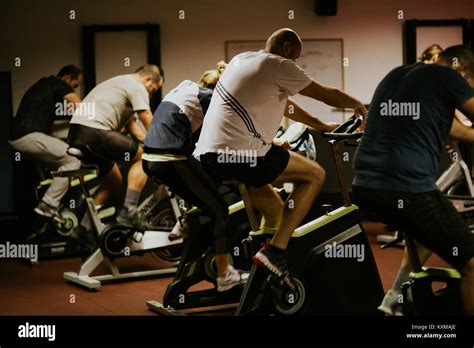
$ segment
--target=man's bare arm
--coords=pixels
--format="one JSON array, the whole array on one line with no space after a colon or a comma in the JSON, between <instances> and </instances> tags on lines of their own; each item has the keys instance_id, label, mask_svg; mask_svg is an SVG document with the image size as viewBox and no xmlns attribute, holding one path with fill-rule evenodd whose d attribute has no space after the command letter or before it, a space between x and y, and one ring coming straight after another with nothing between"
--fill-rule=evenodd
<instances>
[{"instance_id":1,"label":"man's bare arm","mask_svg":"<svg viewBox=\"0 0 474 348\"><path fill-rule=\"evenodd\" d=\"M460 109L461 112L472 121L474 121L474 97L471 97L464 103Z\"/></svg>"},{"instance_id":2,"label":"man's bare arm","mask_svg":"<svg viewBox=\"0 0 474 348\"><path fill-rule=\"evenodd\" d=\"M140 142L143 142L146 136L146 132L143 129L137 122L134 118L131 118L129 122L127 123L126 127L129 133Z\"/></svg>"},{"instance_id":3,"label":"man's bare arm","mask_svg":"<svg viewBox=\"0 0 474 348\"><path fill-rule=\"evenodd\" d=\"M323 131L327 132L331 131L338 126L335 124L328 124L315 117L312 116L298 105L294 101L288 100L285 110L285 116L295 121L300 122L309 126L319 131Z\"/></svg>"},{"instance_id":4,"label":"man's bare arm","mask_svg":"<svg viewBox=\"0 0 474 348\"><path fill-rule=\"evenodd\" d=\"M454 118L453 121L451 129L449 134L451 139L456 140L457 140L474 143L474 128L471 128L464 125L456 118Z\"/></svg>"},{"instance_id":5,"label":"man's bare arm","mask_svg":"<svg viewBox=\"0 0 474 348\"><path fill-rule=\"evenodd\" d=\"M71 103L77 104L81 102L81 98L75 93L74 92L66 94L63 98L67 101Z\"/></svg>"},{"instance_id":6,"label":"man's bare arm","mask_svg":"<svg viewBox=\"0 0 474 348\"><path fill-rule=\"evenodd\" d=\"M363 116L365 118L367 111L364 105L360 101L337 89L327 86L322 85L312 80L312 83L298 93L300 94L325 103L331 106L342 108L347 108L354 109L356 114Z\"/></svg>"},{"instance_id":7,"label":"man's bare arm","mask_svg":"<svg viewBox=\"0 0 474 348\"><path fill-rule=\"evenodd\" d=\"M137 113L141 122L142 122L146 129L147 130L149 129L153 116L150 110L148 108L147 110L137 111Z\"/></svg>"},{"instance_id":8,"label":"man's bare arm","mask_svg":"<svg viewBox=\"0 0 474 348\"><path fill-rule=\"evenodd\" d=\"M473 123L472 121L471 121L463 114L458 110L456 109L455 111L454 118L458 120L462 124L468 127L472 127Z\"/></svg>"}]
</instances>

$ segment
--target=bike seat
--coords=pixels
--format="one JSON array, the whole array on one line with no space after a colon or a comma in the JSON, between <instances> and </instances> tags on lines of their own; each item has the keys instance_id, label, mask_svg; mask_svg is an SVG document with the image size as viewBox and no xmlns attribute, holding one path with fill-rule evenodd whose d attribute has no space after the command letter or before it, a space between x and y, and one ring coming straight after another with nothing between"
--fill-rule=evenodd
<instances>
[{"instance_id":1,"label":"bike seat","mask_svg":"<svg viewBox=\"0 0 474 348\"><path fill-rule=\"evenodd\" d=\"M257 231L259 228L259 224L256 217L250 197L246 185L240 181L235 178L230 177L223 180L222 183L223 185L234 186L238 187L239 192L243 202L249 221L253 231Z\"/></svg>"}]
</instances>

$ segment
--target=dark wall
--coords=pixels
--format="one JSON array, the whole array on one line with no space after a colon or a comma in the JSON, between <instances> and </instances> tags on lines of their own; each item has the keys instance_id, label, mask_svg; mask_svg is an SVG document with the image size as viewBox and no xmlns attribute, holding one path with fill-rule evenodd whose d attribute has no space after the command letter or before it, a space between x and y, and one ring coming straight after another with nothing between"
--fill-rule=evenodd
<instances>
[{"instance_id":1,"label":"dark wall","mask_svg":"<svg viewBox=\"0 0 474 348\"><path fill-rule=\"evenodd\" d=\"M8 141L11 120L12 118L12 105L11 82L11 76L10 72L0 72L0 216L12 215L14 213L13 188L13 173L11 151Z\"/></svg>"}]
</instances>

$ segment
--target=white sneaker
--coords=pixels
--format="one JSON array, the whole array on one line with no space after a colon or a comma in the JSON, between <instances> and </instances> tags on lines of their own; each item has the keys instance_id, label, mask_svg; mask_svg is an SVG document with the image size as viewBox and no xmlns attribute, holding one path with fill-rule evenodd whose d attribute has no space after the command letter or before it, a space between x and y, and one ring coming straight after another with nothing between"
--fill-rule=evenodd
<instances>
[{"instance_id":1,"label":"white sneaker","mask_svg":"<svg viewBox=\"0 0 474 348\"><path fill-rule=\"evenodd\" d=\"M403 315L402 311L401 310L401 305L398 301L398 298L399 294L393 290L391 288L384 297L382 302L378 308L381 311L390 316L399 316Z\"/></svg>"},{"instance_id":2,"label":"white sneaker","mask_svg":"<svg viewBox=\"0 0 474 348\"><path fill-rule=\"evenodd\" d=\"M231 266L228 266L228 270L226 276L217 278L217 291L220 292L226 291L238 285L244 285L247 281L249 276L249 272L242 272L235 269Z\"/></svg>"},{"instance_id":3,"label":"white sneaker","mask_svg":"<svg viewBox=\"0 0 474 348\"><path fill-rule=\"evenodd\" d=\"M135 232L132 236L132 240L137 243L140 243L143 239L144 234L141 232L137 232L139 231Z\"/></svg>"}]
</instances>

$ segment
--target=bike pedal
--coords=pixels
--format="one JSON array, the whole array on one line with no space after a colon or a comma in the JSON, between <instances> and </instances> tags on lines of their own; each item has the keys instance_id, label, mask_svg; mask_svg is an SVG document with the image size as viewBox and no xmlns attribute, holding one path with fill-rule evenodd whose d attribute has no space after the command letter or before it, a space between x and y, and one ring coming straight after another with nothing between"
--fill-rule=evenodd
<instances>
[{"instance_id":1,"label":"bike pedal","mask_svg":"<svg viewBox=\"0 0 474 348\"><path fill-rule=\"evenodd\" d=\"M143 235L145 235L141 232L135 232L132 236L131 238L134 242L139 243L143 240Z\"/></svg>"},{"instance_id":2,"label":"bike pedal","mask_svg":"<svg viewBox=\"0 0 474 348\"><path fill-rule=\"evenodd\" d=\"M61 216L55 216L54 215L53 220L56 222L62 225L63 224L66 222L66 219Z\"/></svg>"}]
</instances>

